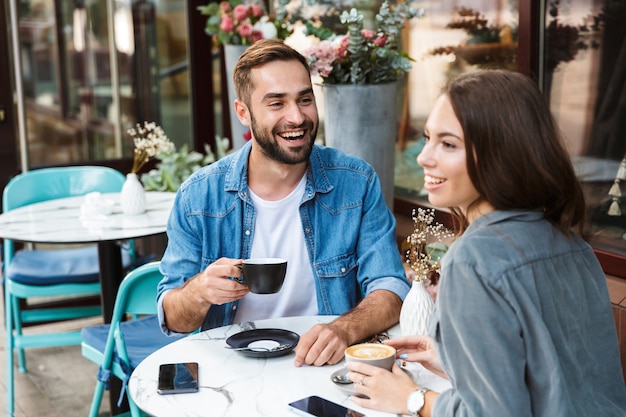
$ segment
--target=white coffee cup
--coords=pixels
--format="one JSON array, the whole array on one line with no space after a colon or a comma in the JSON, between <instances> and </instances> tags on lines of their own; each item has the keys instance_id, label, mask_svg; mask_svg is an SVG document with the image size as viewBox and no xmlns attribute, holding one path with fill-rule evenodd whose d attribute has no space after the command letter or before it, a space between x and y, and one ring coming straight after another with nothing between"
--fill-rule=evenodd
<instances>
[{"instance_id":1,"label":"white coffee cup","mask_svg":"<svg viewBox=\"0 0 626 417\"><path fill-rule=\"evenodd\" d=\"M396 351L394 347L388 345L377 343L360 343L348 347L345 351L345 358L348 363L352 361L366 363L389 370L391 369L395 361Z\"/></svg>"}]
</instances>

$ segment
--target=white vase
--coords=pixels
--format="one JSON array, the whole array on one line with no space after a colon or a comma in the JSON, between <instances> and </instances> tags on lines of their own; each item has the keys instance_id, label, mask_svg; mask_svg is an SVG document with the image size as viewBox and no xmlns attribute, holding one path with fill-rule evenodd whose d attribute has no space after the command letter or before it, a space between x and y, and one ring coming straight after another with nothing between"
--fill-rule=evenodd
<instances>
[{"instance_id":1,"label":"white vase","mask_svg":"<svg viewBox=\"0 0 626 417\"><path fill-rule=\"evenodd\" d=\"M224 45L224 61L225 65L228 89L228 99L230 115L231 136L232 146L234 150L241 148L246 142L244 135L249 131L249 127L243 125L239 120L235 112L233 103L236 98L236 94L232 77L235 66L239 58L248 47L243 45Z\"/></svg>"},{"instance_id":2,"label":"white vase","mask_svg":"<svg viewBox=\"0 0 626 417\"><path fill-rule=\"evenodd\" d=\"M399 88L397 82L384 84L350 85L323 84L322 89L324 101L324 126L325 144L361 158L370 163L378 175L385 200L389 208L393 208L394 180L394 166L398 126L398 117L397 104Z\"/></svg>"},{"instance_id":3,"label":"white vase","mask_svg":"<svg viewBox=\"0 0 626 417\"><path fill-rule=\"evenodd\" d=\"M121 191L120 200L123 213L132 215L136 214L140 214L146 211L146 200L145 191L136 174L134 173L129 173L127 175Z\"/></svg>"},{"instance_id":4,"label":"white vase","mask_svg":"<svg viewBox=\"0 0 626 417\"><path fill-rule=\"evenodd\" d=\"M403 303L399 322L402 335L413 335L426 334L428 322L434 307L434 302L431 296L426 290L423 281L414 280L412 286Z\"/></svg>"}]
</instances>

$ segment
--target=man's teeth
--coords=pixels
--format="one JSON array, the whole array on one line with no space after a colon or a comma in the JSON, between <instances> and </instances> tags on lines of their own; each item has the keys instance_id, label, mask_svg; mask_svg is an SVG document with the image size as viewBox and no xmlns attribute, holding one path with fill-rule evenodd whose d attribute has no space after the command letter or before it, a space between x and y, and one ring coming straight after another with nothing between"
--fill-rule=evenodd
<instances>
[{"instance_id":1,"label":"man's teeth","mask_svg":"<svg viewBox=\"0 0 626 417\"><path fill-rule=\"evenodd\" d=\"M298 139L302 137L304 133L301 131L299 132L289 132L281 134L281 138L282 137L286 139Z\"/></svg>"},{"instance_id":2,"label":"man's teeth","mask_svg":"<svg viewBox=\"0 0 626 417\"><path fill-rule=\"evenodd\" d=\"M442 178L438 178L427 175L425 175L424 180L426 183L433 184L439 184L444 182L446 180Z\"/></svg>"}]
</instances>

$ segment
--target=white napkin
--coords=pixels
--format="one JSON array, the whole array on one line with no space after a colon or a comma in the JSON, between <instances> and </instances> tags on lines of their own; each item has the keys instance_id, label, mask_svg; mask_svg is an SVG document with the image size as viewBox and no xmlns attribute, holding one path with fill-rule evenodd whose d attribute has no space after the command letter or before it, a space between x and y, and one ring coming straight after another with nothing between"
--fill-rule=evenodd
<instances>
[{"instance_id":1,"label":"white napkin","mask_svg":"<svg viewBox=\"0 0 626 417\"><path fill-rule=\"evenodd\" d=\"M112 211L114 202L109 199L103 198L100 192L93 192L86 194L85 199L81 207L81 218L92 218L101 216L105 216L109 215Z\"/></svg>"}]
</instances>

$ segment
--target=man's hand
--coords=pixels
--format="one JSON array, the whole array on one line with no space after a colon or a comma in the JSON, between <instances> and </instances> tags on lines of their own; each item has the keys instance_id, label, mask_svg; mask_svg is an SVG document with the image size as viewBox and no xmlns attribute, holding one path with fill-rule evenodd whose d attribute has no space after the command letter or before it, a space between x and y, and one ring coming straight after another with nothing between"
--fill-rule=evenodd
<instances>
[{"instance_id":1,"label":"man's hand","mask_svg":"<svg viewBox=\"0 0 626 417\"><path fill-rule=\"evenodd\" d=\"M221 258L210 265L202 272L187 280L183 286L167 292L163 301L166 323L169 329L176 332L185 333L193 331L201 326L211 305L219 305L242 298L249 292L249 288L228 277L239 277L242 271L235 266L243 263L239 259Z\"/></svg>"},{"instance_id":2,"label":"man's hand","mask_svg":"<svg viewBox=\"0 0 626 417\"><path fill-rule=\"evenodd\" d=\"M329 324L317 324L308 331L302 335L295 349L295 354L294 365L299 367L304 364L317 366L321 366L327 364L335 364L341 361L344 355L344 352L348 345L347 336L336 326L331 323Z\"/></svg>"},{"instance_id":3,"label":"man's hand","mask_svg":"<svg viewBox=\"0 0 626 417\"><path fill-rule=\"evenodd\" d=\"M386 290L378 290L370 293L352 310L339 317L330 324L317 324L301 337L295 350L296 356L293 364L298 367L304 364L319 366L327 364L332 365L340 362L343 357L345 349L350 345L365 339L394 325L398 322L402 301L393 293Z\"/></svg>"},{"instance_id":4,"label":"man's hand","mask_svg":"<svg viewBox=\"0 0 626 417\"><path fill-rule=\"evenodd\" d=\"M201 303L210 305L214 304L219 305L234 301L241 298L246 295L249 291L248 287L234 280L228 279L230 277L238 278L241 274L241 270L234 266L242 264L241 260L237 260L226 258L221 258L211 264L202 272L186 282L183 288L188 287L187 291L197 294Z\"/></svg>"}]
</instances>

